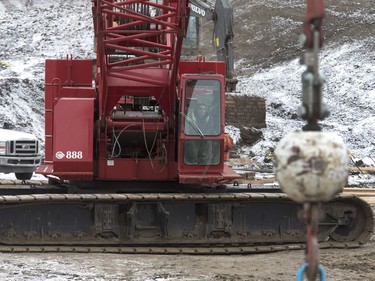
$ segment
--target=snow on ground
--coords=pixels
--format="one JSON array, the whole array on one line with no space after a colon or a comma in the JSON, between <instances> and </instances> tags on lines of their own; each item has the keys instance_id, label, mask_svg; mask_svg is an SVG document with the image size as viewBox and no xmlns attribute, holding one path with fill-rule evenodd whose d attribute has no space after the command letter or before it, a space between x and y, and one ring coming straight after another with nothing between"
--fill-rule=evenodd
<instances>
[{"instance_id":1,"label":"snow on ground","mask_svg":"<svg viewBox=\"0 0 375 281\"><path fill-rule=\"evenodd\" d=\"M322 122L323 131L335 131L344 139L354 159L368 156L375 158L375 83L374 79L375 67L374 61L375 52L368 52L367 46L373 38L339 46L328 46L321 54L320 68L326 80L322 98L330 111L330 116ZM241 94L250 95L257 95L266 98L267 108L267 128L262 129L265 138L252 147L244 149L244 153L252 153L260 158L264 156L268 149L275 146L280 139L288 132L300 130L305 123L299 119L295 119L298 107L302 104L301 97L302 91L301 74L307 68L299 64L299 58L279 65L267 70L262 70L252 75L239 78L238 90Z\"/></svg>"},{"instance_id":2,"label":"snow on ground","mask_svg":"<svg viewBox=\"0 0 375 281\"><path fill-rule=\"evenodd\" d=\"M0 180L8 180L13 181L17 180L14 173L10 173L6 174L4 173L0 173ZM31 179L33 181L45 181L48 179L42 175L34 173Z\"/></svg>"}]
</instances>

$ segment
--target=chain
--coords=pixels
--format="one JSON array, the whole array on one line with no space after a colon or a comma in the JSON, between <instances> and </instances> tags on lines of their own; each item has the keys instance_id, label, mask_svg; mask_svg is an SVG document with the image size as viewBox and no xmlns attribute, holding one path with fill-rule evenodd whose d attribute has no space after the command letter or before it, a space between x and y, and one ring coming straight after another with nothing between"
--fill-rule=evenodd
<instances>
[{"instance_id":1,"label":"chain","mask_svg":"<svg viewBox=\"0 0 375 281\"><path fill-rule=\"evenodd\" d=\"M306 238L306 261L307 267L306 274L309 281L316 280L318 274L319 268L319 262L318 258L319 254L318 237L317 238L318 230L318 226L321 216L321 204L317 203L304 203L303 215L307 225Z\"/></svg>"},{"instance_id":2,"label":"chain","mask_svg":"<svg viewBox=\"0 0 375 281\"><path fill-rule=\"evenodd\" d=\"M319 72L319 51L323 44L323 30L322 25L325 14L324 0L307 0L307 8L303 25L303 33L301 37L301 43L304 49L301 64L307 65L307 69L302 73L302 86L303 90L302 99L302 107L299 108L298 113L307 123L303 128L304 131L321 131L318 120L322 120L329 115L329 113L322 101L322 89L324 80ZM297 273L297 280L302 280L305 272L308 281L315 281L319 272L320 280L325 280L325 274L323 269L319 264L319 248L317 235L319 222L321 218L322 210L321 203L314 203L308 202L304 204L302 216L306 223L306 262Z\"/></svg>"},{"instance_id":3,"label":"chain","mask_svg":"<svg viewBox=\"0 0 375 281\"><path fill-rule=\"evenodd\" d=\"M305 263L299 269L297 272L297 281L302 281L305 274L309 281L315 281L319 274L319 280L324 281L326 280L326 275L323 267L319 263L319 252L318 233L318 229L319 221L324 217L324 211L321 203L304 203L302 213L302 218L306 224L306 232Z\"/></svg>"},{"instance_id":4,"label":"chain","mask_svg":"<svg viewBox=\"0 0 375 281\"><path fill-rule=\"evenodd\" d=\"M298 114L302 119L307 120L307 125L302 129L306 131L320 131L320 127L318 124L318 120L322 120L330 114L322 102L322 88L324 80L319 72L319 52L323 42L323 35L322 24L325 13L324 10L324 0L307 0L307 9L303 25L303 33L301 36L301 43L304 49L304 51L300 62L308 67L307 68L302 75L303 92L302 99L302 105L298 110Z\"/></svg>"}]
</instances>

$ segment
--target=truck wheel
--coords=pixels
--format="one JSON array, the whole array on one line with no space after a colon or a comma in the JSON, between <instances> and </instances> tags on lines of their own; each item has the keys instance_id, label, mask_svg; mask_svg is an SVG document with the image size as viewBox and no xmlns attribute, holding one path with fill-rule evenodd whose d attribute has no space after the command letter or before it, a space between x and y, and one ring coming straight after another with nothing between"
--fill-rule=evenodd
<instances>
[{"instance_id":1,"label":"truck wheel","mask_svg":"<svg viewBox=\"0 0 375 281\"><path fill-rule=\"evenodd\" d=\"M34 173L15 173L16 178L19 180L30 180L33 174Z\"/></svg>"}]
</instances>

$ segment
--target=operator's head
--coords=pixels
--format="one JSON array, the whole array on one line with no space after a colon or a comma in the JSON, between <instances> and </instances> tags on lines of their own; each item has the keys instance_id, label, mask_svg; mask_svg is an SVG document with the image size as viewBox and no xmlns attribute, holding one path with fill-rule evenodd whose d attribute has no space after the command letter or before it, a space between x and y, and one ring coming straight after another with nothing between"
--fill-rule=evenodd
<instances>
[{"instance_id":1,"label":"operator's head","mask_svg":"<svg viewBox=\"0 0 375 281\"><path fill-rule=\"evenodd\" d=\"M202 117L202 116L206 115L207 111L207 109L208 109L206 104L202 103L199 103L198 105L197 112L198 116Z\"/></svg>"}]
</instances>

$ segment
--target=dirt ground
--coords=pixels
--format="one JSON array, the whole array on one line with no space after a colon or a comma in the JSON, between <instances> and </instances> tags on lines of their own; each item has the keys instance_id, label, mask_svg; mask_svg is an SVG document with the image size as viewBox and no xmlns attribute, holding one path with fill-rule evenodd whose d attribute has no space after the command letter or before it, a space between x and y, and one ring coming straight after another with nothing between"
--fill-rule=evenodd
<instances>
[{"instance_id":1,"label":"dirt ground","mask_svg":"<svg viewBox=\"0 0 375 281\"><path fill-rule=\"evenodd\" d=\"M104 254L0 254L0 280L116 280L139 281L175 281L179 280L186 281L200 280L231 281L260 281L264 280L281 281L295 280L296 270L303 264L304 252L299 250L298 251L282 252L267 254L228 256L198 256L180 255L176 256L166 255L128 255ZM327 280L334 281L370 281L375 280L375 236L371 241L361 248L348 250L338 249L322 250L320 254L321 262L327 274Z\"/></svg>"}]
</instances>

